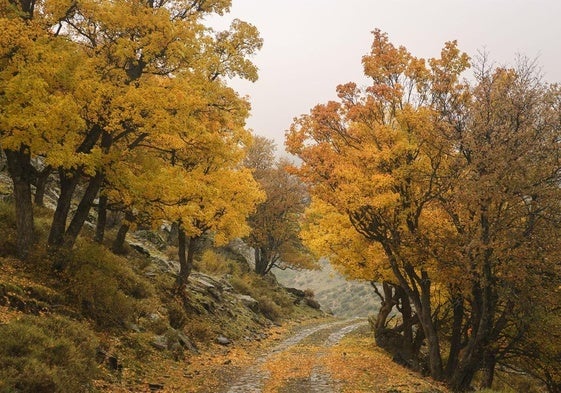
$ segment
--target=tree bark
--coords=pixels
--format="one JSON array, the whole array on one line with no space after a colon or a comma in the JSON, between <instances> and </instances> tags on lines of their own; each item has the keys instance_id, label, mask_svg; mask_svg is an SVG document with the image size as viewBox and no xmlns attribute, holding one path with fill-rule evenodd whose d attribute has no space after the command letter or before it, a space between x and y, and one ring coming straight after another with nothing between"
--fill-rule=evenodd
<instances>
[{"instance_id":1,"label":"tree bark","mask_svg":"<svg viewBox=\"0 0 561 393\"><path fill-rule=\"evenodd\" d=\"M268 264L267 258L267 254L266 250L258 246L256 246L254 250L255 260L255 273L259 275L264 276L266 273L267 264Z\"/></svg>"},{"instance_id":2,"label":"tree bark","mask_svg":"<svg viewBox=\"0 0 561 393\"><path fill-rule=\"evenodd\" d=\"M448 360L446 365L445 374L446 378L449 379L458 365L458 359L461 349L462 329L462 325L464 314L463 297L460 295L452 298L451 301L453 309L453 319L449 353Z\"/></svg>"},{"instance_id":3,"label":"tree bark","mask_svg":"<svg viewBox=\"0 0 561 393\"><path fill-rule=\"evenodd\" d=\"M481 386L482 389L491 389L494 379L496 363L496 359L495 354L487 350L484 356L484 371Z\"/></svg>"},{"instance_id":4,"label":"tree bark","mask_svg":"<svg viewBox=\"0 0 561 393\"><path fill-rule=\"evenodd\" d=\"M200 238L199 236L191 237L187 238L183 229L179 227L178 234L178 246L179 244L178 254L180 266L180 270L177 279L177 286L180 292L183 292L188 282L189 277L193 268L193 264L198 242Z\"/></svg>"},{"instance_id":5,"label":"tree bark","mask_svg":"<svg viewBox=\"0 0 561 393\"><path fill-rule=\"evenodd\" d=\"M66 229L66 225L70 209L73 196L82 173L82 168L74 169L65 169L59 167L60 188L61 190L53 218L48 240L48 248L54 251L64 244L64 237ZM89 153L102 135L103 131L101 127L96 124L89 130L80 146L76 149L77 153Z\"/></svg>"},{"instance_id":6,"label":"tree bark","mask_svg":"<svg viewBox=\"0 0 561 393\"><path fill-rule=\"evenodd\" d=\"M72 219L64 236L64 247L69 249L73 247L80 232L84 224L87 219L92 205L98 193L104 178L103 172L97 171L95 176L91 179Z\"/></svg>"},{"instance_id":7,"label":"tree bark","mask_svg":"<svg viewBox=\"0 0 561 393\"><path fill-rule=\"evenodd\" d=\"M102 244L104 240L105 231L107 219L107 205L108 199L106 195L101 195L99 198L99 202L97 212L96 230L95 234L94 241L100 244Z\"/></svg>"},{"instance_id":8,"label":"tree bark","mask_svg":"<svg viewBox=\"0 0 561 393\"><path fill-rule=\"evenodd\" d=\"M400 269L399 264L390 246L386 244L382 244L390 262L394 274L398 280L401 287L413 304L416 313L418 317L427 343L428 349L429 368L431 377L436 380L441 380L443 376L443 372L442 359L440 351L440 343L436 326L432 318L432 312L430 295L431 281L426 271L421 271L421 277L419 277L412 266L404 262L404 269L408 279L404 275ZM409 279L412 284L409 284Z\"/></svg>"},{"instance_id":9,"label":"tree bark","mask_svg":"<svg viewBox=\"0 0 561 393\"><path fill-rule=\"evenodd\" d=\"M126 238L126 236L130 228L131 222L135 219L131 212L125 212L125 221L121 225L113 242L111 247L112 251L116 254L120 254L124 253L124 245Z\"/></svg>"},{"instance_id":10,"label":"tree bark","mask_svg":"<svg viewBox=\"0 0 561 393\"><path fill-rule=\"evenodd\" d=\"M35 240L34 231L34 222L32 198L31 187L31 181L32 171L29 148L26 146L22 145L19 151L9 150L5 150L9 173L13 183L14 189L16 223L17 237L17 257L23 260L27 258Z\"/></svg>"},{"instance_id":11,"label":"tree bark","mask_svg":"<svg viewBox=\"0 0 561 393\"><path fill-rule=\"evenodd\" d=\"M393 309L397 302L394 297L393 290L394 286L384 281L382 285L383 294L379 293L379 290L374 286L376 292L381 299L381 305L379 310L377 314L374 328L375 332L386 327L386 322L389 315Z\"/></svg>"},{"instance_id":12,"label":"tree bark","mask_svg":"<svg viewBox=\"0 0 561 393\"><path fill-rule=\"evenodd\" d=\"M428 348L430 375L436 380L441 380L443 370L441 353L440 352L440 344L437 330L433 321L432 316L430 300L430 288L422 288L420 321L423 328L424 334L427 340Z\"/></svg>"},{"instance_id":13,"label":"tree bark","mask_svg":"<svg viewBox=\"0 0 561 393\"><path fill-rule=\"evenodd\" d=\"M49 177L52 171L52 167L48 166L41 171L37 171L36 181L36 185L35 183L36 188L34 198L34 202L36 206L44 206L44 199L46 191L46 185L47 187Z\"/></svg>"},{"instance_id":14,"label":"tree bark","mask_svg":"<svg viewBox=\"0 0 561 393\"><path fill-rule=\"evenodd\" d=\"M59 169L60 193L52 221L48 241L48 246L51 250L55 250L62 246L66 229L66 223L70 210L72 199L80 177L79 171L67 171L69 170Z\"/></svg>"}]
</instances>

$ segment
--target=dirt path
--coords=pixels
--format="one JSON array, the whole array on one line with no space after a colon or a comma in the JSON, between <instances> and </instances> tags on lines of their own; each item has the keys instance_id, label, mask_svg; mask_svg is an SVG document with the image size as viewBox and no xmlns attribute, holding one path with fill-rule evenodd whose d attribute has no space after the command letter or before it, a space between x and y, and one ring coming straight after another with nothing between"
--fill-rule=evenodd
<instances>
[{"instance_id":1,"label":"dirt path","mask_svg":"<svg viewBox=\"0 0 561 393\"><path fill-rule=\"evenodd\" d=\"M296 393L333 393L341 391L336 383L331 380L329 372L325 369L323 362L329 348L333 347L347 334L359 328L367 325L367 321L362 318L326 323L304 329L286 339L275 347L266 355L261 357L234 382L227 391L227 393L248 393L271 392Z\"/></svg>"}]
</instances>

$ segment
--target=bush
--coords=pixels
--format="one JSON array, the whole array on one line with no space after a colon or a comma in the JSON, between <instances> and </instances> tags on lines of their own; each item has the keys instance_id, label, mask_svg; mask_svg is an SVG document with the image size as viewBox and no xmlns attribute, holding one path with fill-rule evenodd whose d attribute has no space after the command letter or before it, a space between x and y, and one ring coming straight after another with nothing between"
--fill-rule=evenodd
<instances>
[{"instance_id":1,"label":"bush","mask_svg":"<svg viewBox=\"0 0 561 393\"><path fill-rule=\"evenodd\" d=\"M219 276L229 274L234 274L239 272L240 268L236 262L210 249L204 252L200 258L196 263L197 270L210 275L214 275Z\"/></svg>"},{"instance_id":2,"label":"bush","mask_svg":"<svg viewBox=\"0 0 561 393\"><path fill-rule=\"evenodd\" d=\"M240 293L244 295L246 295L254 297L256 291L255 290L252 286L252 282L249 280L247 275L245 275L241 277L233 277L230 281L230 283L235 290Z\"/></svg>"},{"instance_id":3,"label":"bush","mask_svg":"<svg viewBox=\"0 0 561 393\"><path fill-rule=\"evenodd\" d=\"M213 322L206 319L200 318L194 318L188 320L184 328L184 330L190 338L196 342L209 342L213 340L217 335L216 326Z\"/></svg>"},{"instance_id":4,"label":"bush","mask_svg":"<svg viewBox=\"0 0 561 393\"><path fill-rule=\"evenodd\" d=\"M175 329L182 329L187 321L187 316L182 304L172 301L166 305L168 312L169 325Z\"/></svg>"},{"instance_id":5,"label":"bush","mask_svg":"<svg viewBox=\"0 0 561 393\"><path fill-rule=\"evenodd\" d=\"M83 392L91 390L91 381L96 377L97 371L95 356L97 340L87 327L82 324L60 317L50 316L35 317L31 316L26 316L17 321L0 326L0 392L4 393L11 392L34 393L47 392Z\"/></svg>"},{"instance_id":6,"label":"bush","mask_svg":"<svg viewBox=\"0 0 561 393\"><path fill-rule=\"evenodd\" d=\"M124 326L134 320L139 312L139 303L137 299L145 298L151 295L154 291L150 284L144 279L135 274L129 266L127 260L113 254L101 245L85 243L79 246L69 257L66 273L69 280L69 284L66 290L69 302L79 308L84 315L94 320L99 327L106 328Z\"/></svg>"},{"instance_id":7,"label":"bush","mask_svg":"<svg viewBox=\"0 0 561 393\"><path fill-rule=\"evenodd\" d=\"M283 309L277 305L274 301L269 298L265 297L260 297L258 300L259 304L259 308L263 315L272 321L278 321L282 318L283 314Z\"/></svg>"}]
</instances>

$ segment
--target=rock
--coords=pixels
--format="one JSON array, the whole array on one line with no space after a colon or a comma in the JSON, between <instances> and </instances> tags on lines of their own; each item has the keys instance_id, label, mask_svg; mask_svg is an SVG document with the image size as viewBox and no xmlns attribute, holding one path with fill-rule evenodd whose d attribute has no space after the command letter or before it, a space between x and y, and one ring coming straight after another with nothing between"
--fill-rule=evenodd
<instances>
[{"instance_id":1,"label":"rock","mask_svg":"<svg viewBox=\"0 0 561 393\"><path fill-rule=\"evenodd\" d=\"M140 253L146 256L150 256L150 252L142 244L138 243L129 242L130 247L131 247Z\"/></svg>"},{"instance_id":2,"label":"rock","mask_svg":"<svg viewBox=\"0 0 561 393\"><path fill-rule=\"evenodd\" d=\"M240 301L247 307L251 310L255 312L259 312L259 302L255 299L248 295L236 294L236 298Z\"/></svg>"},{"instance_id":3,"label":"rock","mask_svg":"<svg viewBox=\"0 0 561 393\"><path fill-rule=\"evenodd\" d=\"M203 294L208 293L210 294L218 300L221 300L221 293L223 289L222 284L218 281L210 277L200 273L195 272L191 274L190 279L192 284L192 288L198 292Z\"/></svg>"},{"instance_id":4,"label":"rock","mask_svg":"<svg viewBox=\"0 0 561 393\"><path fill-rule=\"evenodd\" d=\"M181 346L185 348L191 352L195 354L199 354L199 351L195 344L182 332L180 331L176 331L178 341Z\"/></svg>"},{"instance_id":5,"label":"rock","mask_svg":"<svg viewBox=\"0 0 561 393\"><path fill-rule=\"evenodd\" d=\"M159 314L155 313L150 313L147 317L151 322L155 322L161 320L162 318Z\"/></svg>"},{"instance_id":6,"label":"rock","mask_svg":"<svg viewBox=\"0 0 561 393\"><path fill-rule=\"evenodd\" d=\"M231 344L231 340L226 337L222 336L220 336L216 338L216 342L221 345L225 345L224 346Z\"/></svg>"},{"instance_id":7,"label":"rock","mask_svg":"<svg viewBox=\"0 0 561 393\"><path fill-rule=\"evenodd\" d=\"M310 298L306 298L305 300L306 304L307 305L312 308L319 310L321 307L319 303L314 299Z\"/></svg>"},{"instance_id":8,"label":"rock","mask_svg":"<svg viewBox=\"0 0 561 393\"><path fill-rule=\"evenodd\" d=\"M305 292L302 290L295 288L285 288L287 292L299 298L304 298L305 296Z\"/></svg>"},{"instance_id":9,"label":"rock","mask_svg":"<svg viewBox=\"0 0 561 393\"><path fill-rule=\"evenodd\" d=\"M157 391L162 390L164 389L164 385L160 383L148 383L148 388L149 386L150 391Z\"/></svg>"},{"instance_id":10,"label":"rock","mask_svg":"<svg viewBox=\"0 0 561 393\"><path fill-rule=\"evenodd\" d=\"M222 298L220 292L215 288L209 288L207 292L217 300L220 301L222 301Z\"/></svg>"},{"instance_id":11,"label":"rock","mask_svg":"<svg viewBox=\"0 0 561 393\"><path fill-rule=\"evenodd\" d=\"M162 350L166 350L168 347L168 341L165 335L160 335L154 337L151 343L151 345L157 349Z\"/></svg>"}]
</instances>

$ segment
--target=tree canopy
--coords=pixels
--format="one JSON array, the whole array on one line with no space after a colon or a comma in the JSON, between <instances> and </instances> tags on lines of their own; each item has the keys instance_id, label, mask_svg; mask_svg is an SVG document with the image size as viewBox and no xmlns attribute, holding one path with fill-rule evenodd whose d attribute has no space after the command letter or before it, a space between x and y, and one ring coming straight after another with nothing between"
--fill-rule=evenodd
<instances>
[{"instance_id":1,"label":"tree canopy","mask_svg":"<svg viewBox=\"0 0 561 393\"><path fill-rule=\"evenodd\" d=\"M254 143L251 147L245 160L245 165L253 170L253 176L265 193L266 199L257 205L256 211L249 216L250 233L246 238L247 243L255 250L255 272L261 275L265 275L275 267L282 269L290 268L295 269L316 268L316 261L302 242L300 231L305 209L308 204L308 196L305 185L295 176L287 171L288 161L281 159L275 161L275 145L272 140L263 137L257 136Z\"/></svg>"},{"instance_id":2,"label":"tree canopy","mask_svg":"<svg viewBox=\"0 0 561 393\"><path fill-rule=\"evenodd\" d=\"M351 82L337 87L339 100L315 106L309 114L298 117L287 133L286 147L304 162L296 171L308 185L314 201L305 238L317 254L327 256L352 274L383 281L396 290L386 292L385 304L393 304L401 312L403 324L392 332L399 335L399 353L409 365L418 364L420 342L427 343L430 376L447 381L457 391L468 389L478 369L485 369L484 385L490 386L497 363L509 364L527 336L529 326L537 327L535 302L546 297L559 305L559 211L561 162L559 88L542 82L531 62L521 61L513 68L492 67L485 55L474 62L474 76L470 81L461 77L471 66L469 57L458 49L456 42L446 42L440 57L426 60L414 57L403 47L395 47L384 33L376 29L370 54L363 57L364 72L372 84L361 89ZM380 343L387 332L383 323L377 333Z\"/></svg>"},{"instance_id":3,"label":"tree canopy","mask_svg":"<svg viewBox=\"0 0 561 393\"><path fill-rule=\"evenodd\" d=\"M99 217L107 207L126 212L128 225L142 217L143 224L154 225L165 220L176 222L187 236L197 236L210 231L218 242L247 233L245 219L262 195L250 174L239 165L253 136L244 127L250 104L227 85L228 79L235 76L253 81L257 80L257 69L249 58L263 45L255 26L235 19L227 31L215 31L204 24L206 15L223 14L229 10L230 1L122 1L110 2L84 1L79 3L45 0L40 2L10 1L1 3L0 76L0 140L13 179L18 221L19 254L24 259L34 243L30 185L37 185L39 172L58 173L60 190L48 240L49 250L72 247L92 207L99 197ZM103 227L96 234L98 241L103 239ZM72 211L71 204L77 197L79 206Z\"/></svg>"}]
</instances>

